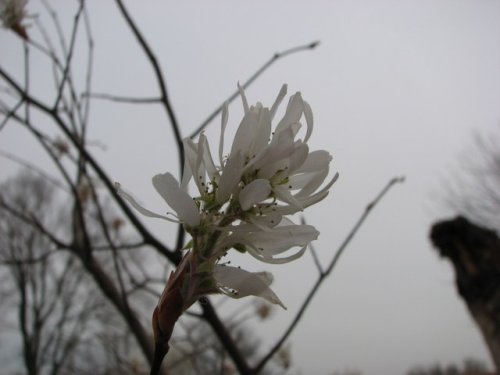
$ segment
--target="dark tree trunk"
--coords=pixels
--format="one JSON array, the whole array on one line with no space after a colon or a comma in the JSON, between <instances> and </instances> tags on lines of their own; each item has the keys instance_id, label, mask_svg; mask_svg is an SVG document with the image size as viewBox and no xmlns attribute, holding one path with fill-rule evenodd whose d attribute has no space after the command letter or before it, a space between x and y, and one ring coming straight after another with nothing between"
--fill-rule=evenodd
<instances>
[{"instance_id":1,"label":"dark tree trunk","mask_svg":"<svg viewBox=\"0 0 500 375\"><path fill-rule=\"evenodd\" d=\"M433 243L439 250L441 256L448 258L452 262L455 272L457 289L460 295L466 303L470 312L480 329L493 358L497 371L500 371L500 239L495 232L476 226L462 217L451 220L440 222L433 225L430 236Z\"/></svg>"}]
</instances>

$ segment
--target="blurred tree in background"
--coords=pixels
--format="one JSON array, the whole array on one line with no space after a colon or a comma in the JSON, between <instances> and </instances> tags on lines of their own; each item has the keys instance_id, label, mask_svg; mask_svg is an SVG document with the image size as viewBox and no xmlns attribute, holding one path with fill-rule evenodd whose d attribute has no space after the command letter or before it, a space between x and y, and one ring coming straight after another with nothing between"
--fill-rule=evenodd
<instances>
[{"instance_id":1,"label":"blurred tree in background","mask_svg":"<svg viewBox=\"0 0 500 375\"><path fill-rule=\"evenodd\" d=\"M474 359L465 359L461 366L457 364L452 364L445 366L439 364L428 366L417 366L407 372L407 375L494 375L488 371L487 366L483 363Z\"/></svg>"},{"instance_id":2,"label":"blurred tree in background","mask_svg":"<svg viewBox=\"0 0 500 375\"><path fill-rule=\"evenodd\" d=\"M443 199L446 206L458 215L462 216L479 225L500 232L500 127L487 134L476 134L472 142L459 157L458 162L447 181L445 193Z\"/></svg>"},{"instance_id":3,"label":"blurred tree in background","mask_svg":"<svg viewBox=\"0 0 500 375\"><path fill-rule=\"evenodd\" d=\"M500 231L500 153L498 132L486 137L477 136L474 144L468 152L456 175L449 186L445 201L448 206L460 216L456 218L435 223L432 227L430 235L433 244L439 249L440 255L450 260L455 272L457 289L481 331L497 369L500 369L500 240L498 236Z\"/></svg>"}]
</instances>

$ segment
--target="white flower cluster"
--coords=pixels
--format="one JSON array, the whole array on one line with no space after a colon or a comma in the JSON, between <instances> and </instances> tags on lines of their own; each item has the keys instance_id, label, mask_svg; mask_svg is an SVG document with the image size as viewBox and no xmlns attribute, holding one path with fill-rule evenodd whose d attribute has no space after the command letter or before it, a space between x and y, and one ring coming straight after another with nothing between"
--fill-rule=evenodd
<instances>
[{"instance_id":1,"label":"white flower cluster","mask_svg":"<svg viewBox=\"0 0 500 375\"><path fill-rule=\"evenodd\" d=\"M269 263L285 263L300 257L305 251L309 243L318 237L319 233L312 225L295 224L287 217L325 198L339 174L335 174L325 185L325 180L329 172L330 154L325 150L309 151L308 141L313 130L313 115L310 107L298 93L291 96L284 116L272 131L272 122L279 106L286 95L287 88L284 84L271 108L264 107L261 103L249 107L244 92L240 89L245 113L228 154L224 154L224 135L228 120L227 104L223 107L221 133L218 151L218 164L214 160L206 136L201 132L197 143L188 138L184 142L185 165L183 177L180 184L171 173L159 174L153 177L153 186L174 211L176 216L193 238L190 246L200 263L199 269L209 273L214 288L200 288L199 293L219 291L236 298L252 295L260 296L273 303L284 305L269 287L272 281L271 273L253 273L234 267L218 264L221 258L232 248L246 252L259 260ZM154 213L141 206L117 185L119 193L144 215L176 221L167 216ZM186 190L191 179L196 183L198 195L192 198ZM303 139L296 139L304 118L306 126ZM289 255L282 255L295 247L296 251Z\"/></svg>"}]
</instances>

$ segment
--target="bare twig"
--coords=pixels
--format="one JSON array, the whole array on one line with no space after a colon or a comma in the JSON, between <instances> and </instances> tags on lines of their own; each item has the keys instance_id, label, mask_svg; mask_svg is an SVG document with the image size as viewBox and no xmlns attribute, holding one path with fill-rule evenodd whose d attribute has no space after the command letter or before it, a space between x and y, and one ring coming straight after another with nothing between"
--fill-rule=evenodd
<instances>
[{"instance_id":1,"label":"bare twig","mask_svg":"<svg viewBox=\"0 0 500 375\"><path fill-rule=\"evenodd\" d=\"M68 172L63 165L60 160L54 152L52 146L53 142L49 138L49 137L38 130L26 119L22 119L17 115L13 113L12 118L22 124L32 133L34 137L40 144L44 149L52 160L60 172L62 177L66 182L71 192L74 196L78 195L76 188L69 175ZM36 167L32 166L33 165L29 163L24 165L25 167L34 171L40 174ZM64 191L68 192L68 188L62 187ZM18 158L17 159L18 162L22 162L22 160ZM41 175L44 176L43 172Z\"/></svg>"},{"instance_id":2,"label":"bare twig","mask_svg":"<svg viewBox=\"0 0 500 375\"><path fill-rule=\"evenodd\" d=\"M323 272L323 268L320 261L313 244L311 242L309 245L310 252L316 267L317 268L319 273L322 274ZM301 223L302 225L306 224L306 221L304 217L301 217Z\"/></svg>"},{"instance_id":3,"label":"bare twig","mask_svg":"<svg viewBox=\"0 0 500 375\"><path fill-rule=\"evenodd\" d=\"M319 274L323 274L324 272L321 264L315 249L313 244L311 243L309 246L310 252L313 258L315 264L318 270Z\"/></svg>"},{"instance_id":4,"label":"bare twig","mask_svg":"<svg viewBox=\"0 0 500 375\"><path fill-rule=\"evenodd\" d=\"M368 204L360 217L337 250L326 271L320 273L318 279L311 289L291 323L277 342L261 361L257 365L254 369L255 374L259 373L284 343L292 332L302 317L304 313L309 306L314 296L324 281L331 273L345 249L357 232L373 209L390 189L394 184L404 182L404 177L395 177L389 181L372 202Z\"/></svg>"},{"instance_id":5,"label":"bare twig","mask_svg":"<svg viewBox=\"0 0 500 375\"><path fill-rule=\"evenodd\" d=\"M24 103L24 99L22 99L18 101L18 102L11 110L5 111L7 112L3 115L5 116L1 123L0 124L0 131L1 131L11 118L22 105Z\"/></svg>"},{"instance_id":6,"label":"bare twig","mask_svg":"<svg viewBox=\"0 0 500 375\"><path fill-rule=\"evenodd\" d=\"M86 92L81 95L84 97L90 98L101 99L117 102L132 104L154 104L161 103L162 98L156 97L148 97L144 98L128 97L109 94L103 93L94 93Z\"/></svg>"},{"instance_id":7,"label":"bare twig","mask_svg":"<svg viewBox=\"0 0 500 375\"><path fill-rule=\"evenodd\" d=\"M88 57L86 79L85 91L90 93L91 89L93 68L94 46L94 43L91 30L89 16L85 7L83 11L84 23L85 29L88 42ZM90 102L87 98L84 107L82 103L81 107L83 108L82 124L82 138L85 138L87 126L90 110ZM83 97L82 100L83 103Z\"/></svg>"},{"instance_id":8,"label":"bare twig","mask_svg":"<svg viewBox=\"0 0 500 375\"><path fill-rule=\"evenodd\" d=\"M244 89L251 85L259 76L278 60L288 55L307 50L311 50L319 45L319 41L315 41L309 44L291 48L284 51L275 53L272 57L255 72L242 86ZM193 138L197 135L220 113L222 109L222 105L221 105L211 113L193 133L188 138ZM228 97L224 102L231 103L239 94L239 90L236 90L233 94Z\"/></svg>"},{"instance_id":9,"label":"bare twig","mask_svg":"<svg viewBox=\"0 0 500 375\"><path fill-rule=\"evenodd\" d=\"M57 110L60 101L62 97L66 81L68 78L73 54L75 45L77 32L79 24L79 20L81 15L83 11L84 1L80 1L80 6L74 18L73 29L71 36L70 46L69 50L66 54L65 69L64 67L63 76L61 82L59 83L59 87L58 94L53 106L54 110Z\"/></svg>"},{"instance_id":10,"label":"bare twig","mask_svg":"<svg viewBox=\"0 0 500 375\"><path fill-rule=\"evenodd\" d=\"M182 171L184 163L183 144L180 129L168 94L164 77L156 57L149 45L131 17L128 11L125 7L122 0L116 0L117 5L126 21L139 43L151 64L160 90L161 102L169 117L179 153L180 167Z\"/></svg>"},{"instance_id":11,"label":"bare twig","mask_svg":"<svg viewBox=\"0 0 500 375\"><path fill-rule=\"evenodd\" d=\"M25 40L23 43L24 55L25 56L24 61L24 65L25 85L25 90L28 94L29 93L30 87L30 81L29 50L28 44ZM27 103L25 106L25 116L27 121L29 121L30 117L30 111L29 109L30 107Z\"/></svg>"},{"instance_id":12,"label":"bare twig","mask_svg":"<svg viewBox=\"0 0 500 375\"><path fill-rule=\"evenodd\" d=\"M42 0L43 4L53 21L62 51L64 55L68 55L68 51L65 38L65 35L57 14L55 10L49 3L47 0ZM51 46L51 50L56 51L54 50L56 49ZM79 2L83 3L83 1Z\"/></svg>"},{"instance_id":13,"label":"bare twig","mask_svg":"<svg viewBox=\"0 0 500 375\"><path fill-rule=\"evenodd\" d=\"M3 157L32 171L39 175L47 181L54 185L56 187L68 193L68 189L58 180L31 163L16 156L10 153L0 150L0 157Z\"/></svg>"},{"instance_id":14,"label":"bare twig","mask_svg":"<svg viewBox=\"0 0 500 375\"><path fill-rule=\"evenodd\" d=\"M31 265L46 261L50 256L57 253L57 251L56 250L52 250L44 253L41 255L33 257L19 259L15 258L5 259L0 260L0 264L9 266L10 265Z\"/></svg>"},{"instance_id":15,"label":"bare twig","mask_svg":"<svg viewBox=\"0 0 500 375\"><path fill-rule=\"evenodd\" d=\"M125 243L121 244L117 244L116 247L119 250L138 250L146 245L147 244L143 241L139 241L141 242L133 243L129 243L131 244ZM111 249L109 245L95 245L93 248L94 251L110 251Z\"/></svg>"},{"instance_id":16,"label":"bare twig","mask_svg":"<svg viewBox=\"0 0 500 375\"><path fill-rule=\"evenodd\" d=\"M171 124L172 129L177 146L179 159L180 173L182 175L184 164L184 154L182 137L179 125L168 94L165 80L155 55L149 45L131 17L128 11L125 7L122 0L115 0L122 14L146 55L153 69L157 82L159 86L161 102L166 112ZM178 225L177 238L175 250L181 250L185 236L185 232L182 225Z\"/></svg>"},{"instance_id":17,"label":"bare twig","mask_svg":"<svg viewBox=\"0 0 500 375\"><path fill-rule=\"evenodd\" d=\"M37 217L32 214L28 213L28 214L20 212L14 208L9 204L0 196L0 207L12 215L28 225L38 230L41 234L52 242L57 249L70 249L71 245L58 238L39 221Z\"/></svg>"},{"instance_id":18,"label":"bare twig","mask_svg":"<svg viewBox=\"0 0 500 375\"><path fill-rule=\"evenodd\" d=\"M11 76L0 67L0 76L22 97L40 111L53 119L60 129L84 157L99 177L107 189L110 194L115 200L136 229L148 244L152 246L175 264L179 262L180 258L180 254L169 249L151 233L143 225L122 198L117 194L113 183L106 173L98 163L81 144L62 119L57 112L35 98L27 94Z\"/></svg>"},{"instance_id":19,"label":"bare twig","mask_svg":"<svg viewBox=\"0 0 500 375\"><path fill-rule=\"evenodd\" d=\"M379 202L392 187L394 185L398 183L402 183L405 181L405 177L401 176L402 177L395 177L388 182L386 186L382 189L373 201L367 205L364 212L355 225L351 230L348 235L340 246L331 262L328 267L324 273L324 277L328 276L334 268L343 252L364 222L368 215Z\"/></svg>"},{"instance_id":20,"label":"bare twig","mask_svg":"<svg viewBox=\"0 0 500 375\"><path fill-rule=\"evenodd\" d=\"M239 371L240 375L254 374L253 373L242 354L236 346L228 331L209 302L208 300L200 305L203 311L203 316L213 329L220 341L231 357Z\"/></svg>"}]
</instances>

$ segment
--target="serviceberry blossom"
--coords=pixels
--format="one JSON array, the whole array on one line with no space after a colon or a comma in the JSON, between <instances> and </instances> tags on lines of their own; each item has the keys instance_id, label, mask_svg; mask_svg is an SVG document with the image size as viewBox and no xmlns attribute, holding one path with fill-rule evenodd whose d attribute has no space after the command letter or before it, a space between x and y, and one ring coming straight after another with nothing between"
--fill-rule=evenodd
<instances>
[{"instance_id":1,"label":"serviceberry blossom","mask_svg":"<svg viewBox=\"0 0 500 375\"><path fill-rule=\"evenodd\" d=\"M225 132L228 122L228 106L224 105L222 111L221 131L217 158L213 157L206 135L202 132L196 142L190 139L184 139L185 166L181 182L169 173L155 175L152 180L155 189L174 212L166 215L153 212L143 207L117 184L118 193L143 215L182 223L192 238L182 261L170 278L156 311L156 319L161 331L168 330L169 324L162 322L161 316L169 316L168 322L172 321L172 316L165 312L166 300L180 300L182 305L181 313L204 294L221 293L237 298L252 295L261 297L275 304L284 305L269 287L273 276L268 272L254 273L224 263L223 259L229 250L234 249L241 252L247 252L258 260L268 263L285 263L300 257L306 250L309 243L318 237L319 233L312 225L296 224L288 217L324 199L337 178L337 174L327 181L331 156L326 150L309 151L308 142L313 130L313 116L309 104L303 100L300 92L291 96L284 115L273 129L272 124L277 111L287 92L287 86L283 85L273 105L269 108L259 103L249 107L245 94L240 87L240 93L243 104L244 114L229 152L224 151ZM197 194L190 196L187 187L192 180L197 188ZM305 121L305 130L301 132L302 125L301 121Z\"/></svg>"},{"instance_id":2,"label":"serviceberry blossom","mask_svg":"<svg viewBox=\"0 0 500 375\"><path fill-rule=\"evenodd\" d=\"M27 33L25 27L21 23L26 16L25 8L27 4L27 0L0 0L0 19L4 27L11 29L25 39L28 39Z\"/></svg>"}]
</instances>

